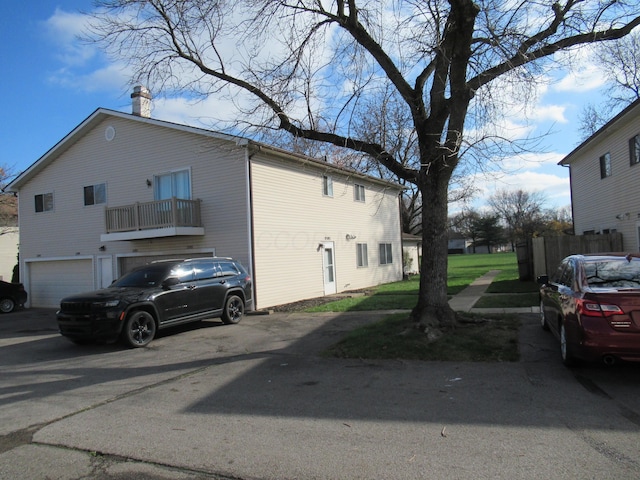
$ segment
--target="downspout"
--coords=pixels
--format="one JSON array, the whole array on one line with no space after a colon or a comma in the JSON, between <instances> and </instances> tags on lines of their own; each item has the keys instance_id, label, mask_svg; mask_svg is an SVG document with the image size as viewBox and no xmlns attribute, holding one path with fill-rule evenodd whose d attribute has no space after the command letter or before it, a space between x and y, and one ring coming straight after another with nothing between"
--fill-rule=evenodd
<instances>
[{"instance_id":1,"label":"downspout","mask_svg":"<svg viewBox=\"0 0 640 480\"><path fill-rule=\"evenodd\" d=\"M251 160L256 151L250 152L251 143L245 144L246 174L246 186L248 210L247 213L247 223L249 231L249 239L248 243L249 247L249 258L250 264L249 268L252 279L253 299L253 306L254 310L258 310L257 293L257 287L255 261L255 245L254 222L254 217L252 181L252 165Z\"/></svg>"},{"instance_id":2,"label":"downspout","mask_svg":"<svg viewBox=\"0 0 640 480\"><path fill-rule=\"evenodd\" d=\"M572 178L572 171L569 164L566 165L561 163L559 164L563 167L569 168L570 186L570 199L571 203L572 223L573 235L576 235L575 226L574 203L573 199Z\"/></svg>"}]
</instances>

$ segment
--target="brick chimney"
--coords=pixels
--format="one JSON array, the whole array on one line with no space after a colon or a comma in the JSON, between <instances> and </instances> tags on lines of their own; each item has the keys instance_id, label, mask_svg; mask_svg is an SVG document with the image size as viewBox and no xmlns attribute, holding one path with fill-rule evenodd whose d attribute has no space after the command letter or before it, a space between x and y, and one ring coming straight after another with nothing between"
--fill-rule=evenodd
<instances>
[{"instance_id":1,"label":"brick chimney","mask_svg":"<svg viewBox=\"0 0 640 480\"><path fill-rule=\"evenodd\" d=\"M131 93L132 103L132 111L133 115L135 115L147 118L151 118L151 93L146 87L142 86L135 86L132 95Z\"/></svg>"}]
</instances>

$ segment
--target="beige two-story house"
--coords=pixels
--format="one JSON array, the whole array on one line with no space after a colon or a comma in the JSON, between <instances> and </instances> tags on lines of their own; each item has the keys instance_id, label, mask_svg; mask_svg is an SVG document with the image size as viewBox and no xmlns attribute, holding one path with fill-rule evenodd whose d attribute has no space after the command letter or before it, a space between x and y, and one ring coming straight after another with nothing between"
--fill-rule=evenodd
<instances>
[{"instance_id":1,"label":"beige two-story house","mask_svg":"<svg viewBox=\"0 0 640 480\"><path fill-rule=\"evenodd\" d=\"M559 164L570 168L570 179L574 229L576 235L615 233L622 233L623 247L624 251L640 251L640 99L626 108L565 157Z\"/></svg>"},{"instance_id":2,"label":"beige two-story house","mask_svg":"<svg viewBox=\"0 0 640 480\"><path fill-rule=\"evenodd\" d=\"M132 115L99 108L19 176L7 187L18 194L19 202L21 279L28 290L30 307L56 307L66 295L108 286L112 280L135 266L159 259L213 256L235 257L247 267L253 277L255 305L257 309L402 279L402 251L398 185L343 169L321 160L316 160L243 138L149 118L149 99L143 88L135 91Z\"/></svg>"}]
</instances>

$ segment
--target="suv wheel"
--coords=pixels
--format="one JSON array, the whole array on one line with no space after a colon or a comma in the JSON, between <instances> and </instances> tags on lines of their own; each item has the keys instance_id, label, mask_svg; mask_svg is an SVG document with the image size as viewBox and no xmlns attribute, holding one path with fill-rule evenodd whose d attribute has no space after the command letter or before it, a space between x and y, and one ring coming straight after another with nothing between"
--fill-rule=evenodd
<instances>
[{"instance_id":1,"label":"suv wheel","mask_svg":"<svg viewBox=\"0 0 640 480\"><path fill-rule=\"evenodd\" d=\"M222 321L226 324L235 324L239 323L243 316L245 307L244 303L241 297L235 295L231 295L227 298L222 316Z\"/></svg>"},{"instance_id":2,"label":"suv wheel","mask_svg":"<svg viewBox=\"0 0 640 480\"><path fill-rule=\"evenodd\" d=\"M156 332L156 324L152 315L145 311L133 311L127 318L122 333L122 341L128 346L134 348L144 347L152 341Z\"/></svg>"},{"instance_id":3,"label":"suv wheel","mask_svg":"<svg viewBox=\"0 0 640 480\"><path fill-rule=\"evenodd\" d=\"M15 302L10 298L3 298L1 299L0 300L0 312L4 313L8 313L12 312L15 308Z\"/></svg>"}]
</instances>

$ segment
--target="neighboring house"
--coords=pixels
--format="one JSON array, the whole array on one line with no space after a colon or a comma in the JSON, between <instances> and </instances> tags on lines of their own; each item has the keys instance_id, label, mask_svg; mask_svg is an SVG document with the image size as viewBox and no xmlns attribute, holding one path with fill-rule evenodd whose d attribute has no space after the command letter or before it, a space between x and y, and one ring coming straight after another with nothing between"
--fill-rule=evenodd
<instances>
[{"instance_id":1,"label":"neighboring house","mask_svg":"<svg viewBox=\"0 0 640 480\"><path fill-rule=\"evenodd\" d=\"M403 259L403 270L404 274L410 274L414 275L420 273L420 263L422 255L422 237L417 235L402 233Z\"/></svg>"},{"instance_id":2,"label":"neighboring house","mask_svg":"<svg viewBox=\"0 0 640 480\"><path fill-rule=\"evenodd\" d=\"M135 266L157 259L198 257L212 255L234 257L245 265L253 277L255 305L257 309L402 279L402 251L399 202L401 186L242 138L149 118L150 106L146 89L135 88L133 115L99 108L9 185L8 190L19 194L20 248L20 277L29 292L30 307L56 307L63 296L109 285L113 279Z\"/></svg>"},{"instance_id":3,"label":"neighboring house","mask_svg":"<svg viewBox=\"0 0 640 480\"><path fill-rule=\"evenodd\" d=\"M570 168L571 195L574 229L575 235L616 233L622 233L624 251L640 251L640 100L637 100L625 109L565 157L559 164Z\"/></svg>"},{"instance_id":4,"label":"neighboring house","mask_svg":"<svg viewBox=\"0 0 640 480\"><path fill-rule=\"evenodd\" d=\"M12 282L13 271L18 259L19 232L17 227L0 227L0 280L8 282Z\"/></svg>"}]
</instances>

